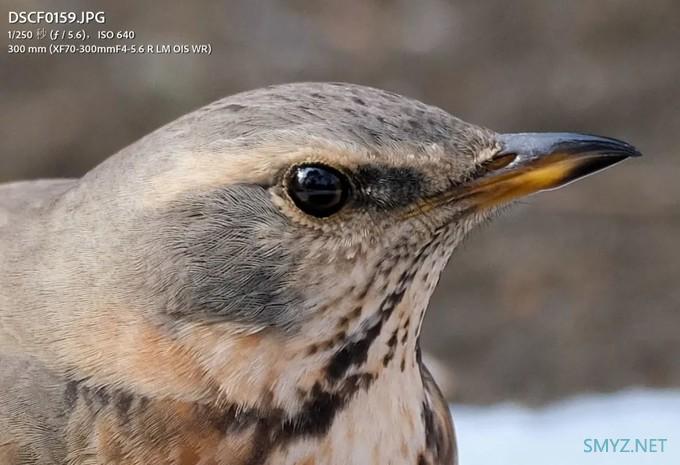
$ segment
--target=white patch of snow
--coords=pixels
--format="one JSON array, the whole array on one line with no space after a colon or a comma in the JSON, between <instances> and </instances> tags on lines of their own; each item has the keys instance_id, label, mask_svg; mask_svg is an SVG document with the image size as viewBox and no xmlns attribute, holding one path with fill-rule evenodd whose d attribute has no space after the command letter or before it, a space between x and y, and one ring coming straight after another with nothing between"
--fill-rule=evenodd
<instances>
[{"instance_id":1,"label":"white patch of snow","mask_svg":"<svg viewBox=\"0 0 680 465\"><path fill-rule=\"evenodd\" d=\"M451 406L458 439L460 465L653 465L680 465L680 390L633 389L611 394L583 395L555 403L539 409L533 409L509 403L486 406L455 405ZM609 451L595 451L598 445Z\"/></svg>"}]
</instances>

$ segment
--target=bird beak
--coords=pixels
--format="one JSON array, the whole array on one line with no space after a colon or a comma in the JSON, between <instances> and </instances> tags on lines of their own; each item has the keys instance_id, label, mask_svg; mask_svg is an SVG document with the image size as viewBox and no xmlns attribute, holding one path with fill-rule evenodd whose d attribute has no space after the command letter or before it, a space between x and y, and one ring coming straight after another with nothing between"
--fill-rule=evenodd
<instances>
[{"instance_id":1,"label":"bird beak","mask_svg":"<svg viewBox=\"0 0 680 465\"><path fill-rule=\"evenodd\" d=\"M463 197L472 201L475 206L483 208L495 206L536 192L558 188L578 179L611 166L629 157L636 157L642 155L634 147L620 140L598 136L572 133L517 133L500 135L501 150L491 159L482 165L483 172L479 177L463 186Z\"/></svg>"}]
</instances>

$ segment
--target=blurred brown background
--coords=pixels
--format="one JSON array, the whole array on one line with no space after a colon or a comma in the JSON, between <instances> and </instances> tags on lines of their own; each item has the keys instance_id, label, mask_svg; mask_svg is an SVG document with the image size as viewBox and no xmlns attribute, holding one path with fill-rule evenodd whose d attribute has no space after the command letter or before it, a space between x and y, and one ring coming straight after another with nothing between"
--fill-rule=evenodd
<instances>
[{"instance_id":1,"label":"blurred brown background","mask_svg":"<svg viewBox=\"0 0 680 465\"><path fill-rule=\"evenodd\" d=\"M1 1L6 19L8 10L105 10L107 25L91 25L87 30L135 30L135 43L212 43L213 55L14 55L0 54L0 181L40 177L79 176L112 153L170 120L224 95L268 84L304 80L341 80L385 88L438 105L467 120L501 131L565 130L591 132L623 138L635 144L647 155L556 192L530 198L478 232L455 254L432 302L423 338L426 349L452 370L447 392L455 401L480 402L513 399L536 403L582 391L610 391L632 385L680 386L680 149L680 1L607 0L592 2L395 0L371 1L244 1L186 2Z\"/></svg>"}]
</instances>

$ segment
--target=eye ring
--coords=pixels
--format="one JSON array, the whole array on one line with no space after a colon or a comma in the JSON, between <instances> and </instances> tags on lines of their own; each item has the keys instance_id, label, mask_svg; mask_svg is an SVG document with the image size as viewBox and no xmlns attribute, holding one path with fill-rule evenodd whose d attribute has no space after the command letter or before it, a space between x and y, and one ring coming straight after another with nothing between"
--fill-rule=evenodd
<instances>
[{"instance_id":1,"label":"eye ring","mask_svg":"<svg viewBox=\"0 0 680 465\"><path fill-rule=\"evenodd\" d=\"M290 168L286 176L285 188L290 198L297 208L306 214L318 218L325 218L331 216L341 210L346 204L351 195L352 190L350 182L346 175L339 170L321 163L304 163Z\"/></svg>"}]
</instances>

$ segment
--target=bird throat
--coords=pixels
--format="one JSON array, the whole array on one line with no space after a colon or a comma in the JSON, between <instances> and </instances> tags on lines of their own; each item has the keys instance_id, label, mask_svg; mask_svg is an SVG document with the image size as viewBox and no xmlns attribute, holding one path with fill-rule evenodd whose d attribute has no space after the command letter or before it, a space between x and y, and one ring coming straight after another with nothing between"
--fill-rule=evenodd
<instances>
[{"instance_id":1,"label":"bird throat","mask_svg":"<svg viewBox=\"0 0 680 465\"><path fill-rule=\"evenodd\" d=\"M205 334L196 336L205 345L194 349L206 356L203 367L214 362L211 378L226 380L220 390L220 402L178 401L101 388L82 382L70 382L66 392L70 451L87 450L107 463L212 464L216 465L303 464L452 464L455 456L454 437L447 404L422 363L418 342L423 315L441 270L450 256L450 238L443 234L415 253L399 246L369 270L366 276L324 302L294 344L282 345L268 335L249 335L233 341L228 354L237 354L231 360L217 355L218 341L213 348ZM237 357L245 351L261 356Z\"/></svg>"}]
</instances>

